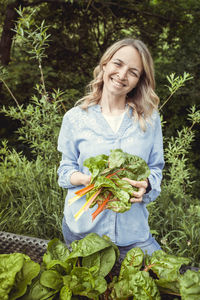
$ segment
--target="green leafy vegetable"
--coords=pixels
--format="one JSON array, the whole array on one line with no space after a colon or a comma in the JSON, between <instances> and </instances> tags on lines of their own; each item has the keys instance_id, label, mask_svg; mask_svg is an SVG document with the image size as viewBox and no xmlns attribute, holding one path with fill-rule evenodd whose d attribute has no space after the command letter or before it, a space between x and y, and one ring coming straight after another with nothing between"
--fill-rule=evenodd
<instances>
[{"instance_id":1,"label":"green leafy vegetable","mask_svg":"<svg viewBox=\"0 0 200 300\"><path fill-rule=\"evenodd\" d=\"M71 300L72 296L72 291L67 287L69 286L64 285L66 286L63 286L60 292L60 300Z\"/></svg>"},{"instance_id":2,"label":"green leafy vegetable","mask_svg":"<svg viewBox=\"0 0 200 300\"><path fill-rule=\"evenodd\" d=\"M126 299L129 297L134 296L133 299L136 300L159 300L161 299L160 294L155 282L154 282L153 278L151 278L148 272L132 270L132 271L128 272L123 278L123 279L115 283L112 290L111 295L111 299L117 300L118 299Z\"/></svg>"},{"instance_id":3,"label":"green leafy vegetable","mask_svg":"<svg viewBox=\"0 0 200 300\"><path fill-rule=\"evenodd\" d=\"M180 289L181 299L184 300L199 300L200 298L200 271L196 272L191 270L187 270L179 279L180 283Z\"/></svg>"},{"instance_id":4,"label":"green leafy vegetable","mask_svg":"<svg viewBox=\"0 0 200 300\"><path fill-rule=\"evenodd\" d=\"M62 275L58 272L54 270L47 270L42 273L40 278L40 282L43 286L51 288L58 291L60 290L63 284L63 282Z\"/></svg>"},{"instance_id":5,"label":"green leafy vegetable","mask_svg":"<svg viewBox=\"0 0 200 300\"><path fill-rule=\"evenodd\" d=\"M150 258L149 265L146 269L150 269L157 275L158 279L156 279L156 284L159 286L160 290L166 291L168 292L179 293L180 289L179 280L180 276L180 272L179 271L181 266L184 265L188 265L190 261L189 259L183 257L179 257L172 255L170 255L161 250L159 250L154 252Z\"/></svg>"},{"instance_id":6,"label":"green leafy vegetable","mask_svg":"<svg viewBox=\"0 0 200 300\"><path fill-rule=\"evenodd\" d=\"M97 252L98 252L106 248L111 247L111 242L106 240L107 239L102 238L98 235L95 233L90 233L84 238L78 241L75 241L71 243L72 251L68 257L67 259L78 257L85 257Z\"/></svg>"},{"instance_id":7,"label":"green leafy vegetable","mask_svg":"<svg viewBox=\"0 0 200 300\"><path fill-rule=\"evenodd\" d=\"M40 281L41 273L37 278L33 280L32 284L28 288L26 294L19 300L46 300L46 299L50 300L55 299L55 297L57 293L57 291L53 290L50 288L48 288L41 284Z\"/></svg>"},{"instance_id":8,"label":"green leafy vegetable","mask_svg":"<svg viewBox=\"0 0 200 300\"><path fill-rule=\"evenodd\" d=\"M121 267L119 277L119 281L122 277L123 279L124 274L128 271L128 272L140 270L142 267L143 263L144 255L143 251L139 248L132 248L132 249L128 251L121 265Z\"/></svg>"},{"instance_id":9,"label":"green leafy vegetable","mask_svg":"<svg viewBox=\"0 0 200 300\"><path fill-rule=\"evenodd\" d=\"M38 290L42 296L40 300L50 299L54 299L55 296L61 299L72 299L73 296L85 296L92 299L96 299L107 290L107 282L105 278L109 272L110 272L119 256L119 251L116 245L111 242L109 238L105 236L101 237L94 233L90 233L84 238L78 241L74 241L71 245L72 251L70 252L66 245L57 239L50 241L47 248L47 252L44 254L39 283L37 282L35 286L35 291ZM38 300L37 295L33 296L35 293L33 289L29 289L31 294L27 293L27 299L34 300ZM45 289L42 291L41 286Z\"/></svg>"},{"instance_id":10,"label":"green leafy vegetable","mask_svg":"<svg viewBox=\"0 0 200 300\"><path fill-rule=\"evenodd\" d=\"M79 295L86 296L89 298L93 299L98 296L105 292L107 288L107 283L103 276L98 276L93 274L92 270L89 269L84 267L76 267L72 270L71 275L71 279L68 283L70 289L74 295Z\"/></svg>"},{"instance_id":11,"label":"green leafy vegetable","mask_svg":"<svg viewBox=\"0 0 200 300\"><path fill-rule=\"evenodd\" d=\"M1 254L0 257L0 294L2 300L13 300L17 299L25 294L28 285L30 285L33 279L39 274L40 268L39 264L34 262L27 256L23 254L19 253L15 253L11 254Z\"/></svg>"},{"instance_id":12,"label":"green leafy vegetable","mask_svg":"<svg viewBox=\"0 0 200 300\"><path fill-rule=\"evenodd\" d=\"M150 171L145 161L140 157L124 152L120 149L111 150L109 157L104 154L89 158L84 161L84 166L88 167L88 168L91 173L91 184L84 188L76 192L76 196L69 200L68 204L70 205L86 194L86 202L84 205L74 216L76 220L90 207L91 208L97 203L98 207L92 217L92 221L105 209L110 209L116 212L123 213L131 208L130 198L132 197L134 191L138 190L125 180L122 179L126 177L130 179L139 181L144 180L150 175ZM109 201L107 198L109 194Z\"/></svg>"},{"instance_id":13,"label":"green leafy vegetable","mask_svg":"<svg viewBox=\"0 0 200 300\"><path fill-rule=\"evenodd\" d=\"M47 251L44 255L43 258L43 262L46 266L47 269L51 269L53 268L61 272L61 269L64 269L66 271L70 271L72 268L72 262L67 261L68 255L69 257L70 252L66 245L62 242L59 239L55 238L48 243Z\"/></svg>"},{"instance_id":14,"label":"green leafy vegetable","mask_svg":"<svg viewBox=\"0 0 200 300\"><path fill-rule=\"evenodd\" d=\"M2 300L13 300L17 299L24 300L78 300L86 297L90 299L101 299L120 300L129 298L136 300L146 299L159 300L162 294L172 294L175 296L181 296L182 300L200 299L200 272L188 270L183 274L180 273L180 268L190 262L187 258L170 255L161 250L156 251L150 256L146 254L139 248L133 248L128 251L121 265L118 276L113 277L112 271L119 256L119 248L106 236L101 237L94 233L91 233L81 240L74 241L71 245L71 252L64 243L58 239L54 239L48 243L47 250L43 257L43 263L40 265L34 262L27 256L21 253L5 254L0 255L0 295Z\"/></svg>"}]
</instances>

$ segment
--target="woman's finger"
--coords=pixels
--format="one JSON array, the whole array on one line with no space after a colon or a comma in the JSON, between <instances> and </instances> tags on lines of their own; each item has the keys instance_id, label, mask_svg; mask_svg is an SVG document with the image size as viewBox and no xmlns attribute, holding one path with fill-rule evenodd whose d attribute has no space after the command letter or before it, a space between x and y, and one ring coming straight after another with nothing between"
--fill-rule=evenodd
<instances>
[{"instance_id":1,"label":"woman's finger","mask_svg":"<svg viewBox=\"0 0 200 300\"><path fill-rule=\"evenodd\" d=\"M140 188L139 189L137 192L135 190L132 195L137 198L138 198L142 197L145 193L146 192L146 188L142 188L144 187Z\"/></svg>"},{"instance_id":2,"label":"woman's finger","mask_svg":"<svg viewBox=\"0 0 200 300\"><path fill-rule=\"evenodd\" d=\"M121 179L125 180L131 184L132 186L140 188L142 187L146 189L148 185L148 181L147 180L139 181L132 180L128 178L123 178Z\"/></svg>"},{"instance_id":3,"label":"woman's finger","mask_svg":"<svg viewBox=\"0 0 200 300\"><path fill-rule=\"evenodd\" d=\"M132 203L137 203L142 202L142 197L138 198L131 198L130 201Z\"/></svg>"}]
</instances>

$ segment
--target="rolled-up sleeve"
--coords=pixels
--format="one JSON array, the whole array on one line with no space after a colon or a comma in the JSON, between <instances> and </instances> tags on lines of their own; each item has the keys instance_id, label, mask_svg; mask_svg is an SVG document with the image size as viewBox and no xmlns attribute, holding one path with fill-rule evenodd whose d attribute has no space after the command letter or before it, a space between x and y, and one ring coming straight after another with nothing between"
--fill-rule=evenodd
<instances>
[{"instance_id":1,"label":"rolled-up sleeve","mask_svg":"<svg viewBox=\"0 0 200 300\"><path fill-rule=\"evenodd\" d=\"M76 146L76 142L74 139L73 131L73 127L68 118L67 112L63 118L63 119L58 139L58 148L57 146L58 151L62 153L62 158L60 162L60 165L57 172L58 172L58 183L60 187L67 188L73 187L75 186L71 184L70 179L71 176L74 172L79 171L79 166L77 162L79 154Z\"/></svg>"},{"instance_id":2,"label":"rolled-up sleeve","mask_svg":"<svg viewBox=\"0 0 200 300\"><path fill-rule=\"evenodd\" d=\"M151 189L148 193L144 195L143 200L146 203L148 203L155 200L159 195L161 191L162 171L164 164L163 144L163 140L161 124L160 118L158 114L157 114L154 125L154 134L153 145L149 156L148 165L150 169L151 173L148 179L149 179L150 185L151 185Z\"/></svg>"}]
</instances>

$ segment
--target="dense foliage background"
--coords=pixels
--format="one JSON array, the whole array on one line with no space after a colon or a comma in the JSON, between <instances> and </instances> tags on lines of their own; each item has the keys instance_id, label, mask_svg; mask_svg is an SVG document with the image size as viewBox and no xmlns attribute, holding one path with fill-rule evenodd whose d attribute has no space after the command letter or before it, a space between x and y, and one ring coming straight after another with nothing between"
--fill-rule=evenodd
<instances>
[{"instance_id":1,"label":"dense foliage background","mask_svg":"<svg viewBox=\"0 0 200 300\"><path fill-rule=\"evenodd\" d=\"M200 4L198 0L180 1L142 0L107 1L97 0L80 1L70 0L2 0L0 10L0 58L2 67L0 77L0 100L1 110L0 135L1 141L0 160L0 191L1 195L0 214L0 230L46 238L61 237L61 222L64 197L66 192L58 187L56 172L60 158L56 148L57 138L63 114L83 95L86 84L92 79L92 72L103 52L110 44L118 39L129 36L141 39L148 45L154 59L157 87L157 92L161 99L160 111L163 117L163 129L165 144L165 154L166 164L161 194L157 201L149 206L151 229L164 249L171 253L183 255L190 257L194 265L200 265L199 235L200 237L199 172L200 166L198 141L199 137L200 102L199 91L200 80L199 76L200 58L199 52L200 36ZM23 15L16 11L24 8ZM185 77L184 72L189 73L191 78ZM18 29L14 26L18 21Z\"/></svg>"}]
</instances>

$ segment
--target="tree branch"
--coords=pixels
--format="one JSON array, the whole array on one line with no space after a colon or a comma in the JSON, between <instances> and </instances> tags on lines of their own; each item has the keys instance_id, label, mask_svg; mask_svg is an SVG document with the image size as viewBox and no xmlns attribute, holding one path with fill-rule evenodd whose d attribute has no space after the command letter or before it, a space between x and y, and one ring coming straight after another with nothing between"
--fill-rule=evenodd
<instances>
[{"instance_id":1,"label":"tree branch","mask_svg":"<svg viewBox=\"0 0 200 300\"><path fill-rule=\"evenodd\" d=\"M10 61L10 52L12 44L12 40L15 34L15 32L13 31L15 24L16 19L17 21L17 14L16 9L18 9L21 4L21 1L19 0L11 4L8 4L6 9L4 25L3 24L3 29L0 42L0 58L2 65L7 66Z\"/></svg>"}]
</instances>

